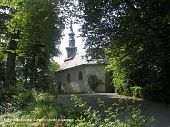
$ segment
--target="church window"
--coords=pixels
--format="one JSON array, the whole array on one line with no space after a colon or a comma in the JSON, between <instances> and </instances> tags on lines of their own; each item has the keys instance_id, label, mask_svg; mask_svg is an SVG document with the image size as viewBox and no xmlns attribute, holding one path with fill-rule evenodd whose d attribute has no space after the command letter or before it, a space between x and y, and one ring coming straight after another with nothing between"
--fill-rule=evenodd
<instances>
[{"instance_id":1,"label":"church window","mask_svg":"<svg viewBox=\"0 0 170 127\"><path fill-rule=\"evenodd\" d=\"M70 75L71 74L67 73L67 82L70 82Z\"/></svg>"},{"instance_id":2,"label":"church window","mask_svg":"<svg viewBox=\"0 0 170 127\"><path fill-rule=\"evenodd\" d=\"M83 76L81 71L79 71L79 79L80 81L83 80Z\"/></svg>"}]
</instances>

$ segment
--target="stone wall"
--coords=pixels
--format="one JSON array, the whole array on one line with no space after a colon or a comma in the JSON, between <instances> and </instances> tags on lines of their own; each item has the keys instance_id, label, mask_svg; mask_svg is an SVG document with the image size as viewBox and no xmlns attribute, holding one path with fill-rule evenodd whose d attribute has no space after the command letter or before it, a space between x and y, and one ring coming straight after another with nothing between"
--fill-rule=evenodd
<instances>
[{"instance_id":1,"label":"stone wall","mask_svg":"<svg viewBox=\"0 0 170 127\"><path fill-rule=\"evenodd\" d=\"M87 93L91 92L91 90L87 83L88 79L88 75L91 74L95 74L98 78L102 80L103 84L98 86L97 88L97 92L105 92L105 87L104 82L105 84L105 78L104 65L100 65L96 64L97 65L83 65L79 66L64 70L57 72L56 73L56 81L57 89L60 89L60 84L61 86L61 91L65 92L66 93ZM79 80L79 74L80 70L82 73L82 80ZM70 81L68 81L67 77L68 73L70 76Z\"/></svg>"},{"instance_id":2,"label":"stone wall","mask_svg":"<svg viewBox=\"0 0 170 127\"><path fill-rule=\"evenodd\" d=\"M97 87L96 92L105 92L105 72L104 68L105 70L105 65L103 64L98 64L94 65L88 65L85 67L86 79L85 80L87 84L88 78L89 73L90 74L94 74L95 75L101 80L102 80L102 83L104 84L101 84Z\"/></svg>"}]
</instances>

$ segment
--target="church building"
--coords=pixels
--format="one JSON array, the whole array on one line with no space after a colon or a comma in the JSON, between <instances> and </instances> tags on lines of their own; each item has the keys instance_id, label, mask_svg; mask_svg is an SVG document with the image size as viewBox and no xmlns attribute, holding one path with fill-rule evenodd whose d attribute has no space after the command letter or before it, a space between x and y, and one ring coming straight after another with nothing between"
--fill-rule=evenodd
<instances>
[{"instance_id":1,"label":"church building","mask_svg":"<svg viewBox=\"0 0 170 127\"><path fill-rule=\"evenodd\" d=\"M87 61L85 57L85 52L77 52L77 48L75 45L75 39L74 37L75 35L73 31L72 22L70 26L69 39L69 43L68 47L66 47L67 54L67 58L65 59L63 64L61 65L60 70L55 73L56 82L57 88L59 92L61 91L65 93L88 93L92 91L89 85L88 84L88 79L89 75L97 75L95 76L103 82L99 84L96 89L95 92L105 92L105 72L104 67L105 69L105 63L99 63L96 61Z\"/></svg>"}]
</instances>

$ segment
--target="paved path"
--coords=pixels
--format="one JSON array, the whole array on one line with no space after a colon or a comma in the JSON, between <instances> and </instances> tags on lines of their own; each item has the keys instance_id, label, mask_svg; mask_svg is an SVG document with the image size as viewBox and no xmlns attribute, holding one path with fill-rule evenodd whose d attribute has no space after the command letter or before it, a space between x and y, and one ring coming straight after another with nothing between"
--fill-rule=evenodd
<instances>
[{"instance_id":1,"label":"paved path","mask_svg":"<svg viewBox=\"0 0 170 127\"><path fill-rule=\"evenodd\" d=\"M147 101L140 99L136 99L134 104L131 97L122 96L112 93L95 93L93 94L79 94L85 101L95 109L99 109L100 111L100 108L97 103L98 98L104 99L105 101L108 105L112 105L114 103L118 103L120 99L125 103L123 104L131 104L136 106L140 105L140 107L145 116L153 116L155 118L155 122L153 123L152 127L170 127L170 105L163 104L150 102L151 101ZM73 105L73 104L70 99L70 95L59 95L57 101L59 103L64 103L70 106Z\"/></svg>"}]
</instances>

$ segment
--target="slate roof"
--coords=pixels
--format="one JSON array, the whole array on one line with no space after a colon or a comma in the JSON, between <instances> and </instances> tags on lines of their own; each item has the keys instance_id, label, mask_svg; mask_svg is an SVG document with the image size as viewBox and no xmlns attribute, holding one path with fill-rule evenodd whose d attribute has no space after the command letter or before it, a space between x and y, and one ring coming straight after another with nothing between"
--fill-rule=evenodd
<instances>
[{"instance_id":1,"label":"slate roof","mask_svg":"<svg viewBox=\"0 0 170 127\"><path fill-rule=\"evenodd\" d=\"M100 64L96 61L87 61L87 59L85 57L85 52L79 52L78 54L77 52L74 58L66 59L65 61L61 66L59 71L60 71L71 68L82 65L87 65L91 64L89 65L94 64Z\"/></svg>"}]
</instances>

